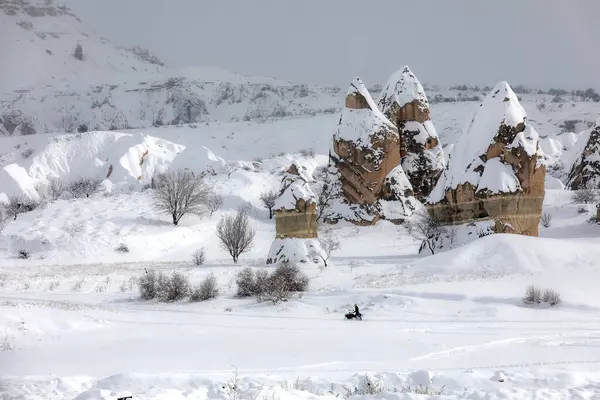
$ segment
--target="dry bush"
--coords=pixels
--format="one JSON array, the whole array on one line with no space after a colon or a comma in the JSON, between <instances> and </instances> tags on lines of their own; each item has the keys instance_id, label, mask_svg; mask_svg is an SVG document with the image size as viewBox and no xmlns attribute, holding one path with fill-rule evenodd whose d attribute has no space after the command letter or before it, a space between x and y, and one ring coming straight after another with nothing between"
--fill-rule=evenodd
<instances>
[{"instance_id":1,"label":"dry bush","mask_svg":"<svg viewBox=\"0 0 600 400\"><path fill-rule=\"evenodd\" d=\"M63 230L71 237L69 238L73 238L79 233L83 230L84 226L82 222L76 223L72 222L68 222L63 228Z\"/></svg>"},{"instance_id":2,"label":"dry bush","mask_svg":"<svg viewBox=\"0 0 600 400\"><path fill-rule=\"evenodd\" d=\"M236 278L236 283L237 287L236 296L241 298L248 297L255 295L257 289L255 276L253 271L250 267L246 267L237 273Z\"/></svg>"},{"instance_id":3,"label":"dry bush","mask_svg":"<svg viewBox=\"0 0 600 400\"><path fill-rule=\"evenodd\" d=\"M58 179L51 179L48 186L46 190L47 195L49 196L51 200L56 200L60 198L65 189L64 188L64 184L62 180Z\"/></svg>"},{"instance_id":4,"label":"dry bush","mask_svg":"<svg viewBox=\"0 0 600 400\"><path fill-rule=\"evenodd\" d=\"M98 179L86 178L81 178L67 185L65 189L70 194L72 198L88 198L99 190L102 181Z\"/></svg>"},{"instance_id":5,"label":"dry bush","mask_svg":"<svg viewBox=\"0 0 600 400\"><path fill-rule=\"evenodd\" d=\"M23 259L29 259L30 257L30 252L26 249L20 249L18 252L18 258Z\"/></svg>"},{"instance_id":6,"label":"dry bush","mask_svg":"<svg viewBox=\"0 0 600 400\"><path fill-rule=\"evenodd\" d=\"M128 246L124 243L120 243L120 244L115 250L115 251L124 253L128 253L130 251Z\"/></svg>"},{"instance_id":7,"label":"dry bush","mask_svg":"<svg viewBox=\"0 0 600 400\"><path fill-rule=\"evenodd\" d=\"M594 189L585 188L578 190L573 192L571 199L574 204L591 204L596 203L597 197L596 191Z\"/></svg>"},{"instance_id":8,"label":"dry bush","mask_svg":"<svg viewBox=\"0 0 600 400\"><path fill-rule=\"evenodd\" d=\"M192 256L193 261L194 265L198 266L202 266L205 262L205 253L204 248L202 248L195 251Z\"/></svg>"},{"instance_id":9,"label":"dry bush","mask_svg":"<svg viewBox=\"0 0 600 400\"><path fill-rule=\"evenodd\" d=\"M156 271L152 270L146 270L144 274L138 279L138 285L140 293L140 298L143 300L149 300L153 299L157 297L157 289L158 277Z\"/></svg>"},{"instance_id":10,"label":"dry bush","mask_svg":"<svg viewBox=\"0 0 600 400\"><path fill-rule=\"evenodd\" d=\"M542 301L549 304L551 306L555 306L561 303L561 297L559 293L552 289L546 289L543 294Z\"/></svg>"},{"instance_id":11,"label":"dry bush","mask_svg":"<svg viewBox=\"0 0 600 400\"><path fill-rule=\"evenodd\" d=\"M190 297L190 301L195 302L201 301L205 301L218 297L219 291L217 280L214 274L210 274L198 285L191 291Z\"/></svg>"},{"instance_id":12,"label":"dry bush","mask_svg":"<svg viewBox=\"0 0 600 400\"><path fill-rule=\"evenodd\" d=\"M543 212L540 218L540 222L544 228L548 228L551 226L552 216L550 213L546 212Z\"/></svg>"},{"instance_id":13,"label":"dry bush","mask_svg":"<svg viewBox=\"0 0 600 400\"><path fill-rule=\"evenodd\" d=\"M8 199L8 203L3 206L4 214L13 217L13 220L16 220L18 215L24 213L34 210L38 205L37 203L24 197L19 197L13 196Z\"/></svg>"},{"instance_id":14,"label":"dry bush","mask_svg":"<svg viewBox=\"0 0 600 400\"><path fill-rule=\"evenodd\" d=\"M188 296L190 292L190 285L189 281L187 277L181 273L177 272L173 272L172 275L164 280L158 278L158 282L164 281L164 287L160 287L157 291L161 294L160 301L171 302L181 300Z\"/></svg>"},{"instance_id":15,"label":"dry bush","mask_svg":"<svg viewBox=\"0 0 600 400\"><path fill-rule=\"evenodd\" d=\"M82 278L75 282L71 289L72 292L79 292L81 289L84 283L84 279Z\"/></svg>"},{"instance_id":16,"label":"dry bush","mask_svg":"<svg viewBox=\"0 0 600 400\"><path fill-rule=\"evenodd\" d=\"M51 281L48 289L49 291L53 291L59 287L60 285L60 281L56 280L52 281Z\"/></svg>"},{"instance_id":17,"label":"dry bush","mask_svg":"<svg viewBox=\"0 0 600 400\"><path fill-rule=\"evenodd\" d=\"M527 305L537 305L541 303L542 299L542 291L540 288L533 286L535 285L531 285L527 287L525 296L523 298L523 303Z\"/></svg>"}]
</instances>

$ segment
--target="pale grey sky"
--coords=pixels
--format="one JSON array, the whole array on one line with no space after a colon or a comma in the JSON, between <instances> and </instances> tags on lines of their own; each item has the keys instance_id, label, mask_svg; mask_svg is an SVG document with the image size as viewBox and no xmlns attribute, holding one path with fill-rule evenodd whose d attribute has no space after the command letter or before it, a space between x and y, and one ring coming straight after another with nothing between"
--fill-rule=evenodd
<instances>
[{"instance_id":1,"label":"pale grey sky","mask_svg":"<svg viewBox=\"0 0 600 400\"><path fill-rule=\"evenodd\" d=\"M393 70L408 64L421 81L440 84L461 83L494 84L499 80L540 86L573 87L600 87L600 52L597 45L600 41L600 1L594 0L247 0L67 0L71 7L90 29L119 44L127 45L136 44L147 47L171 66L210 65L248 74L277 77L301 83L320 83L344 86L357 74L369 85L384 82Z\"/></svg>"}]
</instances>

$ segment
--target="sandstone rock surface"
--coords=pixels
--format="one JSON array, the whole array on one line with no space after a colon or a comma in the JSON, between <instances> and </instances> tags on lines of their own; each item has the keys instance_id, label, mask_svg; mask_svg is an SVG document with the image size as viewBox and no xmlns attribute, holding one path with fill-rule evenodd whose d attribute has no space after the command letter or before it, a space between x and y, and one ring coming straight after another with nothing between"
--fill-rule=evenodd
<instances>
[{"instance_id":1,"label":"sandstone rock surface","mask_svg":"<svg viewBox=\"0 0 600 400\"><path fill-rule=\"evenodd\" d=\"M333 148L330 154L329 176L332 187L332 194L336 200L325 219L331 223L343 218L356 224L367 225L372 224L383 218L395 221L400 221L411 215L417 205L412 188L400 164L400 143L397 129L380 111L360 78L354 78L346 95L345 104L333 140Z\"/></svg>"},{"instance_id":2,"label":"sandstone rock surface","mask_svg":"<svg viewBox=\"0 0 600 400\"><path fill-rule=\"evenodd\" d=\"M392 74L385 85L378 101L378 107L388 120L397 127L399 135L399 148L402 167L412 185L416 199L422 200L428 196L439 178L445 166L445 158L439 138L430 117L429 103L423 87L409 68L405 67Z\"/></svg>"},{"instance_id":3,"label":"sandstone rock surface","mask_svg":"<svg viewBox=\"0 0 600 400\"><path fill-rule=\"evenodd\" d=\"M527 116L513 91L506 82L500 82L484 100L474 117L468 129L453 149L446 168L428 200L430 204L430 213L441 220L443 224L459 224L480 220L491 219L495 221L494 232L506 232L537 236L539 218L541 214L544 195L545 170L537 132L526 121Z\"/></svg>"},{"instance_id":4,"label":"sandstone rock surface","mask_svg":"<svg viewBox=\"0 0 600 400\"><path fill-rule=\"evenodd\" d=\"M316 197L309 185L310 180L302 166L294 163L286 172L282 179L278 198L275 205L276 237L271 246L267 259L267 264L276 264L283 261L306 263L307 262L318 262L322 250L318 240L317 223Z\"/></svg>"}]
</instances>

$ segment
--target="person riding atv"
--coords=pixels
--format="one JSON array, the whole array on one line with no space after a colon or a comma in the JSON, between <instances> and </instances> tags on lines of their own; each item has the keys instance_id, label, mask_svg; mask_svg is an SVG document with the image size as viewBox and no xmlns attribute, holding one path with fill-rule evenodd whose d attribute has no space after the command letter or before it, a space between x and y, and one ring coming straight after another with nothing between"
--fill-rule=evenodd
<instances>
[{"instance_id":1,"label":"person riding atv","mask_svg":"<svg viewBox=\"0 0 600 400\"><path fill-rule=\"evenodd\" d=\"M361 314L357 305L356 303L354 306L354 312L350 312L346 314L345 313L345 318L348 319L357 319L362 320L362 314Z\"/></svg>"}]
</instances>

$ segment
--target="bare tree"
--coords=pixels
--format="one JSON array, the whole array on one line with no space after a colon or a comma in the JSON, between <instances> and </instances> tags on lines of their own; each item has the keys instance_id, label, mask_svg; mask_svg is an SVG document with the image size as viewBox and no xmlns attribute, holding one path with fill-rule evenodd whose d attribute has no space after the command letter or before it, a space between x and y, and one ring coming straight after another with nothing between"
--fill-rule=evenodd
<instances>
[{"instance_id":1,"label":"bare tree","mask_svg":"<svg viewBox=\"0 0 600 400\"><path fill-rule=\"evenodd\" d=\"M13 217L13 220L16 220L18 215L27 212L31 211L36 208L37 204L34 202L23 197L11 196L9 199L8 203L3 206L5 212L7 216Z\"/></svg>"},{"instance_id":2,"label":"bare tree","mask_svg":"<svg viewBox=\"0 0 600 400\"><path fill-rule=\"evenodd\" d=\"M65 188L70 194L73 198L89 198L93 194L98 191L102 180L97 179L87 178L81 178L71 183Z\"/></svg>"},{"instance_id":3,"label":"bare tree","mask_svg":"<svg viewBox=\"0 0 600 400\"><path fill-rule=\"evenodd\" d=\"M205 253L204 248L202 248L195 251L192 256L193 262L194 264L198 266L202 266L204 264L205 260Z\"/></svg>"},{"instance_id":4,"label":"bare tree","mask_svg":"<svg viewBox=\"0 0 600 400\"><path fill-rule=\"evenodd\" d=\"M323 251L320 253L314 253L314 255L320 257L324 263L324 266L327 267L328 265L328 261L330 257L332 252L340 248L340 243L334 235L330 232L326 232L318 238L318 240Z\"/></svg>"},{"instance_id":5,"label":"bare tree","mask_svg":"<svg viewBox=\"0 0 600 400\"><path fill-rule=\"evenodd\" d=\"M250 226L248 212L245 208L240 208L235 214L223 215L217 225L217 237L220 239L222 247L229 252L232 257L235 264L237 264L240 255L250 250L255 234L255 230Z\"/></svg>"},{"instance_id":6,"label":"bare tree","mask_svg":"<svg viewBox=\"0 0 600 400\"><path fill-rule=\"evenodd\" d=\"M550 213L546 212L543 212L540 218L540 222L544 228L546 228L550 227L552 219L552 215Z\"/></svg>"},{"instance_id":7,"label":"bare tree","mask_svg":"<svg viewBox=\"0 0 600 400\"><path fill-rule=\"evenodd\" d=\"M211 217L212 217L213 213L219 210L223 205L223 197L219 195L214 194L207 197L206 206L209 212Z\"/></svg>"},{"instance_id":8,"label":"bare tree","mask_svg":"<svg viewBox=\"0 0 600 400\"><path fill-rule=\"evenodd\" d=\"M264 207L268 209L269 211L269 219L272 219L273 215L274 215L273 210L276 201L279 196L278 192L274 191L275 190L271 190L267 192L263 192L260 196L260 199Z\"/></svg>"},{"instance_id":9,"label":"bare tree","mask_svg":"<svg viewBox=\"0 0 600 400\"><path fill-rule=\"evenodd\" d=\"M413 220L408 225L409 234L414 238L421 241L421 245L418 252L420 252L426 247L430 250L432 254L435 254L435 242L443 232L443 229L439 220L431 215L426 211L414 215Z\"/></svg>"},{"instance_id":10,"label":"bare tree","mask_svg":"<svg viewBox=\"0 0 600 400\"><path fill-rule=\"evenodd\" d=\"M324 181L320 188L318 192L317 205L317 221L321 221L325 212L329 208L333 196L332 195L333 192L331 183L327 181Z\"/></svg>"},{"instance_id":11,"label":"bare tree","mask_svg":"<svg viewBox=\"0 0 600 400\"><path fill-rule=\"evenodd\" d=\"M49 195L52 200L56 200L60 198L60 197L64 191L64 184L62 180L58 179L51 179L47 188L47 195Z\"/></svg>"},{"instance_id":12,"label":"bare tree","mask_svg":"<svg viewBox=\"0 0 600 400\"><path fill-rule=\"evenodd\" d=\"M227 173L228 179L232 176L230 175L237 170L238 170L238 166L233 164L226 164L225 167Z\"/></svg>"},{"instance_id":13,"label":"bare tree","mask_svg":"<svg viewBox=\"0 0 600 400\"><path fill-rule=\"evenodd\" d=\"M63 230L68 233L70 237L73 238L79 233L83 230L83 225L81 222L77 223L71 222L66 224L63 228Z\"/></svg>"},{"instance_id":14,"label":"bare tree","mask_svg":"<svg viewBox=\"0 0 600 400\"><path fill-rule=\"evenodd\" d=\"M206 204L210 190L201 177L194 176L191 172L183 170L177 170L158 175L155 177L155 189L153 194L154 200L154 206L161 212L171 215L173 224L177 225L182 217L187 214L202 215L206 210Z\"/></svg>"}]
</instances>

